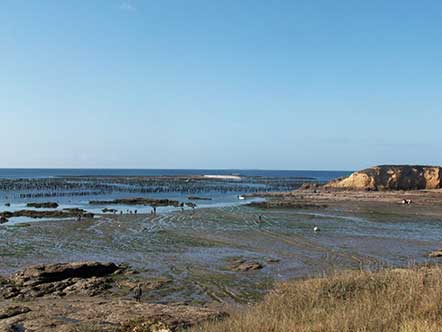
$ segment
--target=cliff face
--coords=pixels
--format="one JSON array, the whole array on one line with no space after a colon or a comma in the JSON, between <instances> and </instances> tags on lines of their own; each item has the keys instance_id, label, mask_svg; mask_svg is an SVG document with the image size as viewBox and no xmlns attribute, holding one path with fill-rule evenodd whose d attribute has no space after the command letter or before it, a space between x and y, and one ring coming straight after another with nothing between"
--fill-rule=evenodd
<instances>
[{"instance_id":1,"label":"cliff face","mask_svg":"<svg viewBox=\"0 0 442 332\"><path fill-rule=\"evenodd\" d=\"M442 167L426 166L392 165L386 165L382 166L378 166L355 172L346 178L334 180L325 185L326 188L336 188L362 190L408 190L431 189L438 189L442 188Z\"/></svg>"}]
</instances>

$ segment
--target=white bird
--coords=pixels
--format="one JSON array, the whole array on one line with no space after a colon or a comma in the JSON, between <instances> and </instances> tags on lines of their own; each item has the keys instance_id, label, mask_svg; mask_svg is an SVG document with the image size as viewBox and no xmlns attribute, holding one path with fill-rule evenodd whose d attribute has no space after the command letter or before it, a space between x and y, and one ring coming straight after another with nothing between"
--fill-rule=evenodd
<instances>
[{"instance_id":1,"label":"white bird","mask_svg":"<svg viewBox=\"0 0 442 332\"><path fill-rule=\"evenodd\" d=\"M319 232L320 230L318 226L315 226L313 229L314 232Z\"/></svg>"}]
</instances>

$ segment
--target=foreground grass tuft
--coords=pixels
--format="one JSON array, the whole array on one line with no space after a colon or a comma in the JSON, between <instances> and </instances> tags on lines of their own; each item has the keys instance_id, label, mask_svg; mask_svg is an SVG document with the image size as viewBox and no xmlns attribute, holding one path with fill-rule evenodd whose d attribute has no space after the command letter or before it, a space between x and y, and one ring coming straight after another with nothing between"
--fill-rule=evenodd
<instances>
[{"instance_id":1,"label":"foreground grass tuft","mask_svg":"<svg viewBox=\"0 0 442 332\"><path fill-rule=\"evenodd\" d=\"M406 269L389 269L377 272L348 271L322 278L293 281L281 284L260 303L243 311L233 312L229 318L223 321L207 323L192 330L194 332L307 332L353 331L364 332L392 331L405 332L442 332L442 267L435 266L431 267L417 267Z\"/></svg>"}]
</instances>

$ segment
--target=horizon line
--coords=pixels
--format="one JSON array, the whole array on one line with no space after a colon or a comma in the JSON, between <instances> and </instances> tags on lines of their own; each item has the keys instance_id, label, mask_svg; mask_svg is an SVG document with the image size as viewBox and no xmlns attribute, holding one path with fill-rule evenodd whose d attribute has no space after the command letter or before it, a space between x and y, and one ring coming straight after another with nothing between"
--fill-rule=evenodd
<instances>
[{"instance_id":1,"label":"horizon line","mask_svg":"<svg viewBox=\"0 0 442 332\"><path fill-rule=\"evenodd\" d=\"M277 169L268 168L270 169L262 168L137 168L130 168L98 167L0 167L0 170L203 170L226 171L289 171L328 171L345 172L349 172L353 170L333 169Z\"/></svg>"}]
</instances>

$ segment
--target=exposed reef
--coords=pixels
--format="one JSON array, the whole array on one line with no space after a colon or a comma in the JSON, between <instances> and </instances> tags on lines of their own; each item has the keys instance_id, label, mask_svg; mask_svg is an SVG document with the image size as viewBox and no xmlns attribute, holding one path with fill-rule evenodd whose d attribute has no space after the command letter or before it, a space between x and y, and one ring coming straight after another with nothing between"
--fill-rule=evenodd
<instances>
[{"instance_id":1,"label":"exposed reef","mask_svg":"<svg viewBox=\"0 0 442 332\"><path fill-rule=\"evenodd\" d=\"M124 205L138 205L159 206L172 206L179 207L184 205L178 201L174 200L164 199L160 199L138 198L122 198L124 199L106 200L94 200L89 202L89 204L94 205L115 205L119 204Z\"/></svg>"},{"instance_id":2,"label":"exposed reef","mask_svg":"<svg viewBox=\"0 0 442 332\"><path fill-rule=\"evenodd\" d=\"M73 208L75 209L55 210L44 210L40 211L32 210L20 210L12 212L6 211L0 213L0 223L9 221L8 219L16 217L26 217L38 219L47 218L69 218L82 216L80 217L85 218L93 218L94 214L81 209Z\"/></svg>"},{"instance_id":3,"label":"exposed reef","mask_svg":"<svg viewBox=\"0 0 442 332\"><path fill-rule=\"evenodd\" d=\"M43 203L27 203L26 207L41 208L49 208L54 209L59 207L58 203L54 202L45 202Z\"/></svg>"}]
</instances>

